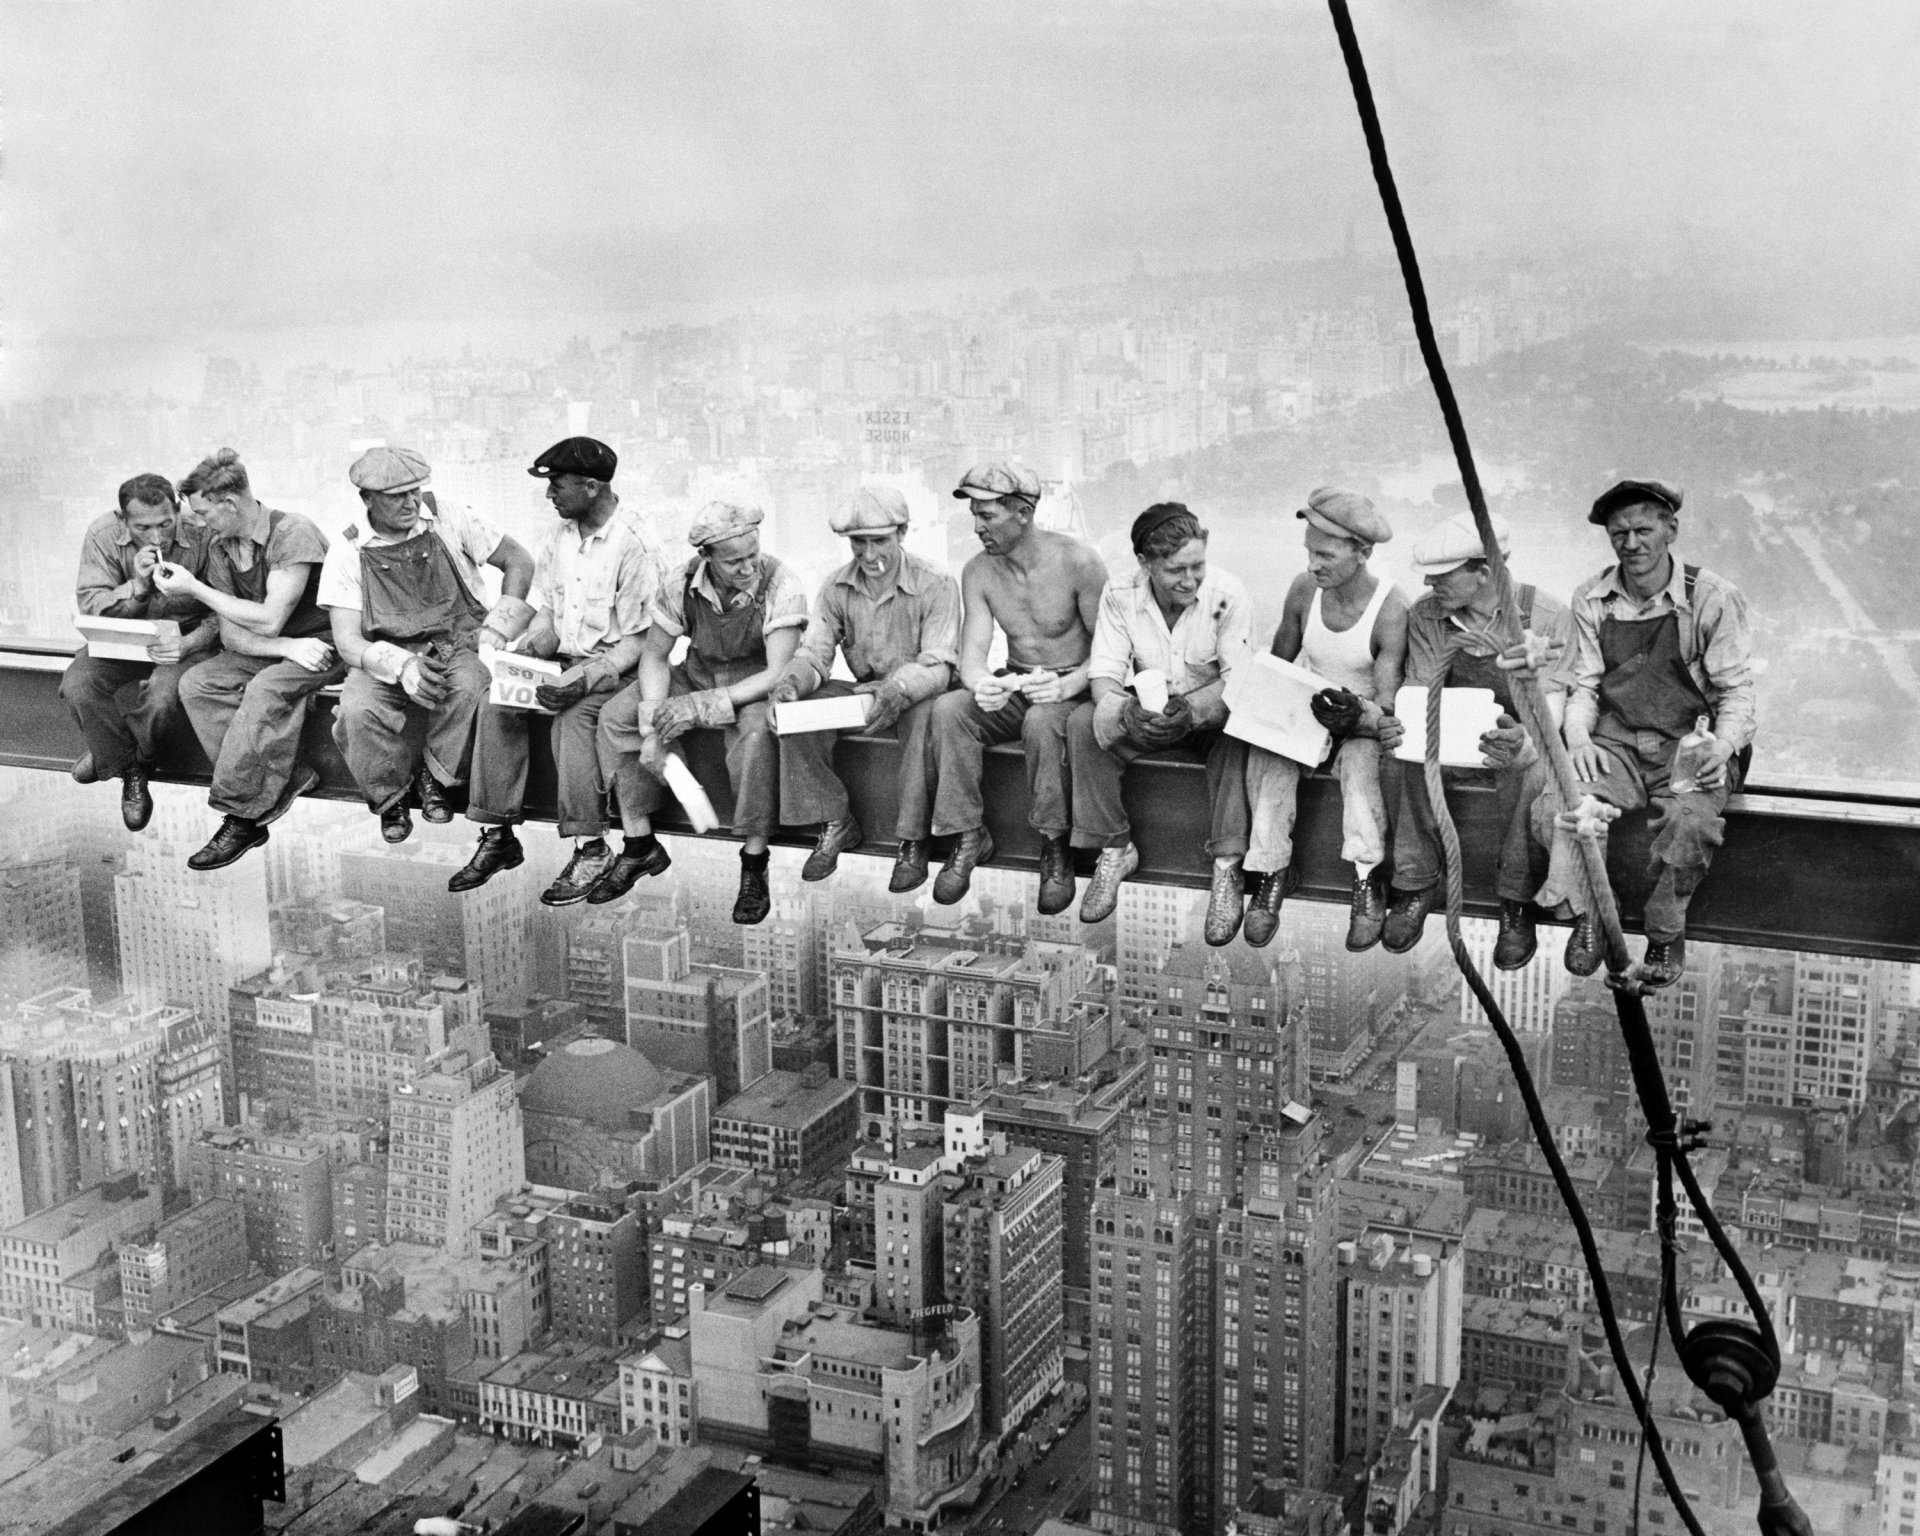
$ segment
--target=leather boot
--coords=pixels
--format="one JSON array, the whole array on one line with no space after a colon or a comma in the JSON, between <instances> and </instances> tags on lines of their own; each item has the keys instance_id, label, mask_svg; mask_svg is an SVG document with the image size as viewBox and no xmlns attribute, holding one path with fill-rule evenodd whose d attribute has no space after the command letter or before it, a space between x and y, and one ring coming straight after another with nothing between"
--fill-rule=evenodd
<instances>
[{"instance_id":1,"label":"leather boot","mask_svg":"<svg viewBox=\"0 0 1920 1536\"><path fill-rule=\"evenodd\" d=\"M1082 901L1079 920L1088 924L1100 922L1111 916L1116 906L1120 886L1139 866L1138 850L1130 842L1121 846L1102 849L1094 872Z\"/></svg>"},{"instance_id":2,"label":"leather boot","mask_svg":"<svg viewBox=\"0 0 1920 1536\"><path fill-rule=\"evenodd\" d=\"M413 822L407 805L403 799L380 813L381 830L384 841L389 844L402 843L410 837L413 830Z\"/></svg>"},{"instance_id":3,"label":"leather boot","mask_svg":"<svg viewBox=\"0 0 1920 1536\"><path fill-rule=\"evenodd\" d=\"M732 915L733 923L745 926L758 925L770 913L771 901L768 873L770 854L764 851L757 855L749 854L743 850L741 854L741 873L738 893Z\"/></svg>"},{"instance_id":4,"label":"leather boot","mask_svg":"<svg viewBox=\"0 0 1920 1536\"><path fill-rule=\"evenodd\" d=\"M926 839L907 839L900 842L889 884L889 892L902 894L915 890L926 881L929 871L929 849Z\"/></svg>"},{"instance_id":5,"label":"leather boot","mask_svg":"<svg viewBox=\"0 0 1920 1536\"><path fill-rule=\"evenodd\" d=\"M1602 950L1594 918L1589 912L1576 916L1564 953L1563 962L1566 970L1575 976L1590 977L1598 970L1603 958Z\"/></svg>"},{"instance_id":6,"label":"leather boot","mask_svg":"<svg viewBox=\"0 0 1920 1536\"><path fill-rule=\"evenodd\" d=\"M441 825L449 823L453 816L453 807L445 786L441 785L423 765L417 777L417 793L423 820L431 824Z\"/></svg>"},{"instance_id":7,"label":"leather boot","mask_svg":"<svg viewBox=\"0 0 1920 1536\"><path fill-rule=\"evenodd\" d=\"M1523 968L1537 953L1536 926L1529 903L1503 899L1501 905L1500 927L1493 954L1495 968L1504 971L1514 971Z\"/></svg>"},{"instance_id":8,"label":"leather boot","mask_svg":"<svg viewBox=\"0 0 1920 1536\"><path fill-rule=\"evenodd\" d=\"M613 863L613 857L603 838L594 838L583 844L578 844L565 869L540 896L541 903L550 906L564 906L582 902Z\"/></svg>"},{"instance_id":9,"label":"leather boot","mask_svg":"<svg viewBox=\"0 0 1920 1536\"><path fill-rule=\"evenodd\" d=\"M605 904L621 898L642 878L663 874L671 865L671 856L657 838L649 834L643 837L626 836L622 850L612 861L589 891L586 900L591 904Z\"/></svg>"},{"instance_id":10,"label":"leather boot","mask_svg":"<svg viewBox=\"0 0 1920 1536\"><path fill-rule=\"evenodd\" d=\"M827 823L822 829L815 846L804 863L801 874L802 881L815 882L825 880L836 871L840 855L844 851L858 848L863 840L863 833L858 819L850 814L840 820Z\"/></svg>"},{"instance_id":11,"label":"leather boot","mask_svg":"<svg viewBox=\"0 0 1920 1536\"><path fill-rule=\"evenodd\" d=\"M1042 840L1037 910L1044 915L1056 915L1066 910L1072 905L1076 892L1076 884L1068 835L1062 834Z\"/></svg>"},{"instance_id":12,"label":"leather boot","mask_svg":"<svg viewBox=\"0 0 1920 1536\"><path fill-rule=\"evenodd\" d=\"M983 826L960 834L935 880L932 894L937 903L945 905L956 904L968 893L973 870L981 863L988 861L994 853L994 843L990 832Z\"/></svg>"},{"instance_id":13,"label":"leather boot","mask_svg":"<svg viewBox=\"0 0 1920 1536\"><path fill-rule=\"evenodd\" d=\"M1275 936L1285 897L1298 887L1298 877L1288 868L1255 874L1253 890L1245 912L1244 937L1249 945L1256 948L1265 947Z\"/></svg>"},{"instance_id":14,"label":"leather boot","mask_svg":"<svg viewBox=\"0 0 1920 1536\"><path fill-rule=\"evenodd\" d=\"M1384 868L1377 868L1363 877L1356 872L1351 896L1349 928L1344 946L1351 952L1365 952L1381 941L1386 915L1386 880Z\"/></svg>"},{"instance_id":15,"label":"leather boot","mask_svg":"<svg viewBox=\"0 0 1920 1536\"><path fill-rule=\"evenodd\" d=\"M1241 927L1245 902L1244 878L1240 861L1215 859L1204 931L1205 942L1210 946L1221 947L1231 942Z\"/></svg>"},{"instance_id":16,"label":"leather boot","mask_svg":"<svg viewBox=\"0 0 1920 1536\"><path fill-rule=\"evenodd\" d=\"M524 852L512 826L487 826L482 833L477 848L467 864L449 879L448 889L456 893L478 888L502 871L518 867L524 862Z\"/></svg>"},{"instance_id":17,"label":"leather boot","mask_svg":"<svg viewBox=\"0 0 1920 1536\"><path fill-rule=\"evenodd\" d=\"M144 765L132 763L123 771L121 799L123 822L129 831L140 832L148 825L153 813L154 804L148 782L147 771Z\"/></svg>"},{"instance_id":18,"label":"leather boot","mask_svg":"<svg viewBox=\"0 0 1920 1536\"><path fill-rule=\"evenodd\" d=\"M251 819L228 815L212 839L187 859L188 868L203 872L225 867L235 862L248 851L264 844L269 836L267 829Z\"/></svg>"},{"instance_id":19,"label":"leather boot","mask_svg":"<svg viewBox=\"0 0 1920 1536\"><path fill-rule=\"evenodd\" d=\"M1683 975L1686 963L1685 942L1683 936L1668 940L1648 939L1640 970L1640 978L1646 987L1657 990L1674 985Z\"/></svg>"},{"instance_id":20,"label":"leather boot","mask_svg":"<svg viewBox=\"0 0 1920 1536\"><path fill-rule=\"evenodd\" d=\"M1401 891L1394 894L1384 921L1382 939L1384 948L1391 953L1407 953L1418 945L1423 935L1425 923L1429 915L1443 906L1445 901L1444 887L1439 881L1419 891Z\"/></svg>"}]
</instances>

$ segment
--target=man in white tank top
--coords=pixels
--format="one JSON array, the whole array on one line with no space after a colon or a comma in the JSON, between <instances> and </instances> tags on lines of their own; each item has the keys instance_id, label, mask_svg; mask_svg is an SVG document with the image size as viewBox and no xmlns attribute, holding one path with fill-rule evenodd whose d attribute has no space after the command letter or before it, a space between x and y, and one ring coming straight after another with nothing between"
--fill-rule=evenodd
<instances>
[{"instance_id":1,"label":"man in white tank top","mask_svg":"<svg viewBox=\"0 0 1920 1536\"><path fill-rule=\"evenodd\" d=\"M1405 661L1408 603L1390 581L1367 568L1373 547L1392 538L1391 528L1367 498L1350 491L1321 487L1296 515L1304 521L1308 569L1292 582L1271 648L1274 655L1300 664L1349 696L1316 701L1316 715L1337 732L1333 768L1341 784L1343 811L1342 857L1356 866L1347 949L1362 951L1379 942L1385 915L1387 887L1379 871L1385 857L1386 816L1380 781L1378 728L1399 687ZM1289 879L1300 764L1261 749L1251 748L1246 772L1252 821L1245 871L1255 881L1243 928L1249 943L1260 947L1273 939Z\"/></svg>"}]
</instances>

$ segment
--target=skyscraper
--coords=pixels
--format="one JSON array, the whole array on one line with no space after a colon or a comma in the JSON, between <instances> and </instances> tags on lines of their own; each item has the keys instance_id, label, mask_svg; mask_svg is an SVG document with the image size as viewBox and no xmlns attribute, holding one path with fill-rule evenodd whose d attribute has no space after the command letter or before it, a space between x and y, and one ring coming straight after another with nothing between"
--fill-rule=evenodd
<instances>
[{"instance_id":1,"label":"skyscraper","mask_svg":"<svg viewBox=\"0 0 1920 1536\"><path fill-rule=\"evenodd\" d=\"M457 1254L466 1250L469 1229L492 1209L499 1197L517 1190L525 1181L523 1134L515 1081L489 1054L472 1060L455 1051L411 1084L394 1089L389 1101L387 1240L422 1242Z\"/></svg>"},{"instance_id":2,"label":"skyscraper","mask_svg":"<svg viewBox=\"0 0 1920 1536\"><path fill-rule=\"evenodd\" d=\"M705 1073L713 1078L716 1101L731 1098L772 1070L771 1023L768 980L757 972L737 967L693 963L688 930L645 929L626 935L623 946L626 1042L660 1065L685 1073Z\"/></svg>"},{"instance_id":3,"label":"skyscraper","mask_svg":"<svg viewBox=\"0 0 1920 1536\"><path fill-rule=\"evenodd\" d=\"M0 1009L56 988L89 986L89 969L79 876L64 858L21 863L0 868L0 928L8 937L0 949Z\"/></svg>"},{"instance_id":4,"label":"skyscraper","mask_svg":"<svg viewBox=\"0 0 1920 1536\"><path fill-rule=\"evenodd\" d=\"M374 851L348 851L340 856L340 894L385 909L387 943L395 950L419 955L429 973L452 973L478 984L487 1003L518 1003L528 994L531 974L531 913L535 890L526 867L507 871L477 889L455 894L447 889L448 878L465 863L466 851L456 847L420 841Z\"/></svg>"},{"instance_id":5,"label":"skyscraper","mask_svg":"<svg viewBox=\"0 0 1920 1536\"><path fill-rule=\"evenodd\" d=\"M1802 954L1795 955L1793 992L1794 1046L1793 1101L1802 1105L1824 1098L1840 1098L1857 1105L1865 1101L1867 1071L1878 1026L1881 968L1873 962L1832 955Z\"/></svg>"}]
</instances>

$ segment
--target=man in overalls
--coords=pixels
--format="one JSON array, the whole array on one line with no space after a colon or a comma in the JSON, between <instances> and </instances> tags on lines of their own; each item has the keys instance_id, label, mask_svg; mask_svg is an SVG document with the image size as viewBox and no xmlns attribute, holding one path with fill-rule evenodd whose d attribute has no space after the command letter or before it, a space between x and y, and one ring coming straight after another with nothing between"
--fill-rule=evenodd
<instances>
[{"instance_id":1,"label":"man in overalls","mask_svg":"<svg viewBox=\"0 0 1920 1536\"><path fill-rule=\"evenodd\" d=\"M594 439L572 436L543 451L528 472L547 481L547 497L559 519L537 555L530 597L534 613L531 623L516 635L519 613L496 610L485 626L492 644L563 663L561 674L535 690L536 701L552 716L549 730L558 786L558 832L576 843L568 865L539 897L549 907L580 903L613 860L607 847L605 789L594 741L601 710L624 685L638 659L660 573L659 550L637 517L625 511L611 485L618 463L613 449ZM529 736L539 717L536 712L485 703L476 718L468 818L484 827L473 856L447 883L452 892L471 890L525 861L514 827L522 820L529 763Z\"/></svg>"},{"instance_id":2,"label":"man in overalls","mask_svg":"<svg viewBox=\"0 0 1920 1536\"><path fill-rule=\"evenodd\" d=\"M1685 969L1684 933L1687 905L1724 834L1724 805L1743 777L1742 757L1755 732L1755 693L1751 630L1744 598L1732 584L1711 571L1683 565L1670 551L1679 530L1682 491L1657 481L1625 479L1595 501L1588 520L1606 529L1618 562L1581 585L1573 597L1574 652L1563 733L1584 793L1621 811L1649 807L1652 836L1648 872L1654 883L1643 913L1647 942L1640 978L1652 988L1672 985ZM1552 821L1553 859L1542 901L1564 897L1577 917L1565 958L1569 971L1590 975L1602 958L1572 835L1541 803L1535 825ZM1671 773L1678 743L1705 716L1714 733L1692 787L1675 791Z\"/></svg>"},{"instance_id":3,"label":"man in overalls","mask_svg":"<svg viewBox=\"0 0 1920 1536\"><path fill-rule=\"evenodd\" d=\"M103 514L87 529L79 565L75 600L79 613L113 618L175 621L181 632L148 648L149 662L95 658L82 646L63 676L59 690L89 748L70 770L79 783L120 777L123 821L130 831L144 830L154 809L147 777L166 732L178 713L181 672L218 649L220 631L203 604L190 597L174 598L156 589L152 573L163 562L202 576L210 545L206 529L183 521L175 488L164 476L149 473L134 476L119 487L117 511Z\"/></svg>"},{"instance_id":4,"label":"man in overalls","mask_svg":"<svg viewBox=\"0 0 1920 1536\"><path fill-rule=\"evenodd\" d=\"M196 598L217 616L223 650L182 675L179 696L214 771L209 804L224 815L222 825L208 843L186 860L190 868L202 871L225 867L268 840L267 826L319 782L318 772L296 760L309 702L346 672L329 642L327 613L317 603L318 576L328 547L324 534L305 516L268 509L253 496L245 468L231 448L204 459L179 485L179 492L213 537L204 580L165 561L154 569L154 585L170 596Z\"/></svg>"},{"instance_id":5,"label":"man in overalls","mask_svg":"<svg viewBox=\"0 0 1920 1536\"><path fill-rule=\"evenodd\" d=\"M1533 901L1545 873L1546 855L1531 833L1531 807L1548 782L1547 766L1519 721L1512 690L1515 673L1500 666L1503 608L1471 513L1461 513L1425 533L1413 546L1413 563L1429 590L1410 607L1405 686L1491 689L1502 712L1496 727L1479 741L1495 792L1495 822L1504 829L1495 874L1502 915L1493 960L1502 971L1522 969L1538 949ZM1383 764L1393 847L1393 896L1385 921L1382 945L1393 953L1407 953L1419 943L1427 916L1445 902L1438 834L1421 764L1389 760ZM1520 626L1569 649L1570 619L1566 605L1529 584L1512 583L1513 607ZM1540 676L1553 724L1558 726L1564 695L1564 673L1555 669ZM1391 753L1405 739L1403 722L1387 715L1378 727L1382 751ZM1511 531L1504 517L1491 519L1502 556L1510 552Z\"/></svg>"},{"instance_id":6,"label":"man in overalls","mask_svg":"<svg viewBox=\"0 0 1920 1536\"><path fill-rule=\"evenodd\" d=\"M335 647L350 669L333 727L336 739L389 844L404 841L413 830L408 801L415 796L426 821L443 824L453 817L447 791L466 783L476 712L487 696L491 680L476 651L483 632L496 647L525 627L533 611L525 599L533 574L533 559L515 540L500 536L469 509L424 488L431 469L424 457L406 448L381 446L366 450L347 472L363 501L369 529L363 537L355 527L329 549L322 570L318 601L330 612ZM483 601L479 566L492 565L503 573L503 595L490 617Z\"/></svg>"},{"instance_id":7,"label":"man in overalls","mask_svg":"<svg viewBox=\"0 0 1920 1536\"><path fill-rule=\"evenodd\" d=\"M780 737L781 823L791 826L822 825L818 841L802 869L802 879L819 882L833 873L841 851L860 845L863 832L832 764L833 749L842 734L895 735L902 745L896 832L899 848L890 890L906 892L926 881L932 806L924 765L932 703L948 687L957 657L960 594L954 577L901 547L910 512L905 497L895 488L858 489L831 517L831 527L850 541L854 559L829 577L817 596L799 651L782 673L771 694L772 703L864 693L871 698L867 720L858 732L807 732ZM851 684L831 679L836 651L844 655L856 681Z\"/></svg>"},{"instance_id":8,"label":"man in overalls","mask_svg":"<svg viewBox=\"0 0 1920 1536\"><path fill-rule=\"evenodd\" d=\"M760 550L761 509L716 502L706 505L688 532L697 554L660 585L635 683L613 700L602 714L599 735L604 770L615 785L626 845L587 898L596 904L616 900L640 878L666 868L667 856L652 833L651 816L669 793L662 779L666 748L690 729L721 730L734 803L731 831L745 840L733 922L757 925L770 911L768 839L777 815L779 747L771 728L767 696L796 651L808 616L805 590L789 568ZM690 644L681 665L670 665L671 652L682 633Z\"/></svg>"}]
</instances>

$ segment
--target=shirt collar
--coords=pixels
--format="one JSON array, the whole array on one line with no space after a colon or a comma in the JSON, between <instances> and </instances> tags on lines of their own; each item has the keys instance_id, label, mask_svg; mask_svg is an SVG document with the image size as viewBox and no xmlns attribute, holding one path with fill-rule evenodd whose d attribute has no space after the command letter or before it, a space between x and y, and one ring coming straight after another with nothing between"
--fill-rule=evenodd
<instances>
[{"instance_id":1,"label":"shirt collar","mask_svg":"<svg viewBox=\"0 0 1920 1536\"><path fill-rule=\"evenodd\" d=\"M699 563L692 582L693 589L708 601L717 611L725 612L728 605L722 601L717 583L713 579L709 559L704 554L696 557ZM753 588L734 592L732 601L734 607L750 600ZM762 578L765 574L765 567L763 563Z\"/></svg>"},{"instance_id":2,"label":"shirt collar","mask_svg":"<svg viewBox=\"0 0 1920 1536\"><path fill-rule=\"evenodd\" d=\"M404 535L397 537L380 534L368 519L366 538L361 542L366 546L386 545L408 541L437 524L437 514L434 508L422 500L414 527Z\"/></svg>"},{"instance_id":3,"label":"shirt collar","mask_svg":"<svg viewBox=\"0 0 1920 1536\"><path fill-rule=\"evenodd\" d=\"M919 587L914 575L915 558L904 550L893 584L886 593L876 597L870 592L861 578L858 561L850 561L835 574L834 581L836 585L853 588L874 601L881 601L896 591L909 596L918 596Z\"/></svg>"},{"instance_id":4,"label":"shirt collar","mask_svg":"<svg viewBox=\"0 0 1920 1536\"><path fill-rule=\"evenodd\" d=\"M1670 579L1665 588L1643 601L1634 597L1627 589L1618 564L1611 566L1603 573L1593 591L1592 596L1603 599L1618 595L1643 606L1655 601L1664 593L1670 600L1676 610L1692 608L1686 593L1685 567L1681 560L1670 555L1671 563Z\"/></svg>"}]
</instances>

